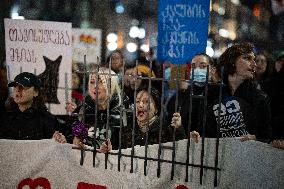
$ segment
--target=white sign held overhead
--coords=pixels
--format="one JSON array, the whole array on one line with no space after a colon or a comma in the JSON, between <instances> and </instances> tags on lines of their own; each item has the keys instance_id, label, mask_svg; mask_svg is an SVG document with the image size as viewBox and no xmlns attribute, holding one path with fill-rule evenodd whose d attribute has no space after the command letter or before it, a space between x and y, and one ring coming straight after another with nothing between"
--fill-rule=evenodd
<instances>
[{"instance_id":1,"label":"white sign held overhead","mask_svg":"<svg viewBox=\"0 0 284 189\"><path fill-rule=\"evenodd\" d=\"M65 88L71 85L71 75L72 53L72 28L71 23L40 21L24 20L4 19L5 27L6 59L8 70L8 80L10 81L21 72L28 72L35 73L41 79L44 90L44 94L50 110L53 114L66 114L65 105L66 100L71 99L71 91L66 92Z\"/></svg>"},{"instance_id":2,"label":"white sign held overhead","mask_svg":"<svg viewBox=\"0 0 284 189\"><path fill-rule=\"evenodd\" d=\"M73 50L73 60L74 62L83 63L84 61L84 55L86 55L86 60L87 64L93 63L97 63L97 58L101 58L101 30L99 29L83 29L76 28L72 29Z\"/></svg>"}]
</instances>

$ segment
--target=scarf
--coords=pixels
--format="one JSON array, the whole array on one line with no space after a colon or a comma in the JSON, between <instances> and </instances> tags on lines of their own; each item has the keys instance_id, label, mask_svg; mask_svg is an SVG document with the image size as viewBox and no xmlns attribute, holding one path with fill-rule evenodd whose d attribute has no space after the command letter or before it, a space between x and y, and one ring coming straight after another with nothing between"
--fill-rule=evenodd
<instances>
[{"instance_id":1,"label":"scarf","mask_svg":"<svg viewBox=\"0 0 284 189\"><path fill-rule=\"evenodd\" d=\"M150 127L151 127L151 125L155 122L158 117L157 115L153 116L149 121L147 120L141 121L137 120L138 125L140 130L144 133L148 132ZM149 126L148 124L149 122Z\"/></svg>"}]
</instances>

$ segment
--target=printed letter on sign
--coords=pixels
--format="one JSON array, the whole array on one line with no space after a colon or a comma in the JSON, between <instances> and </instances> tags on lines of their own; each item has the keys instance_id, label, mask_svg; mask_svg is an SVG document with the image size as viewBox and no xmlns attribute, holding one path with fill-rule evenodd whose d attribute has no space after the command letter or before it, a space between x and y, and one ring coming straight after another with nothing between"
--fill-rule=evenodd
<instances>
[{"instance_id":1,"label":"printed letter on sign","mask_svg":"<svg viewBox=\"0 0 284 189\"><path fill-rule=\"evenodd\" d=\"M50 183L49 182L46 178L40 177L34 180L30 178L27 178L21 181L18 186L17 189L21 189L25 186L29 186L30 189L36 189L38 187L42 187L44 189L51 189Z\"/></svg>"},{"instance_id":2,"label":"printed letter on sign","mask_svg":"<svg viewBox=\"0 0 284 189\"><path fill-rule=\"evenodd\" d=\"M83 182L79 182L77 186L77 189L107 189L107 187L105 186L98 185L85 183Z\"/></svg>"}]
</instances>

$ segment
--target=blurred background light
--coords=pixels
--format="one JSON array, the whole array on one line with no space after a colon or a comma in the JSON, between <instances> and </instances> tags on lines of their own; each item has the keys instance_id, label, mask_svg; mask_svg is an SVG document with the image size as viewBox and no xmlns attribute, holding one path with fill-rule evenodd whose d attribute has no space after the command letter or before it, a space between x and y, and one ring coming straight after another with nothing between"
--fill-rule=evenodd
<instances>
[{"instance_id":1,"label":"blurred background light","mask_svg":"<svg viewBox=\"0 0 284 189\"><path fill-rule=\"evenodd\" d=\"M139 33L138 38L142 39L145 38L146 33L144 28L139 28Z\"/></svg>"},{"instance_id":2,"label":"blurred background light","mask_svg":"<svg viewBox=\"0 0 284 189\"><path fill-rule=\"evenodd\" d=\"M145 44L144 44L142 45L141 45L140 49L144 52L149 52L149 48L150 50L149 45Z\"/></svg>"},{"instance_id":3,"label":"blurred background light","mask_svg":"<svg viewBox=\"0 0 284 189\"><path fill-rule=\"evenodd\" d=\"M223 28L221 29L219 29L219 35L225 38L228 38L229 36L229 31Z\"/></svg>"},{"instance_id":4,"label":"blurred background light","mask_svg":"<svg viewBox=\"0 0 284 189\"><path fill-rule=\"evenodd\" d=\"M118 2L117 4L116 2L115 9L116 13L121 14L125 11L124 5L120 2Z\"/></svg>"},{"instance_id":5,"label":"blurred background light","mask_svg":"<svg viewBox=\"0 0 284 189\"><path fill-rule=\"evenodd\" d=\"M133 26L130 28L129 35L129 36L133 38L137 38L139 35L140 31L138 27L137 26Z\"/></svg>"},{"instance_id":6,"label":"blurred background light","mask_svg":"<svg viewBox=\"0 0 284 189\"><path fill-rule=\"evenodd\" d=\"M239 5L240 3L240 1L238 0L231 0L232 3L236 5Z\"/></svg>"},{"instance_id":7,"label":"blurred background light","mask_svg":"<svg viewBox=\"0 0 284 189\"><path fill-rule=\"evenodd\" d=\"M225 13L225 9L223 7L219 7L218 9L218 13L221 15L224 15Z\"/></svg>"},{"instance_id":8,"label":"blurred background light","mask_svg":"<svg viewBox=\"0 0 284 189\"><path fill-rule=\"evenodd\" d=\"M212 41L208 40L207 41L207 46L212 47Z\"/></svg>"},{"instance_id":9,"label":"blurred background light","mask_svg":"<svg viewBox=\"0 0 284 189\"><path fill-rule=\"evenodd\" d=\"M107 44L107 47L109 51L113 51L117 49L117 45L118 46L116 42L111 42Z\"/></svg>"},{"instance_id":10,"label":"blurred background light","mask_svg":"<svg viewBox=\"0 0 284 189\"><path fill-rule=\"evenodd\" d=\"M126 48L130 53L131 51L131 53L136 51L137 49L137 45L136 44L131 42L132 43L128 43L126 46Z\"/></svg>"},{"instance_id":11,"label":"blurred background light","mask_svg":"<svg viewBox=\"0 0 284 189\"><path fill-rule=\"evenodd\" d=\"M19 9L18 5L16 5L12 7L11 12L11 18L14 19L25 19L24 16L19 16L19 12L18 14Z\"/></svg>"},{"instance_id":12,"label":"blurred background light","mask_svg":"<svg viewBox=\"0 0 284 189\"><path fill-rule=\"evenodd\" d=\"M107 36L107 40L109 43L114 42L116 42L118 38L117 34L113 33L109 33Z\"/></svg>"},{"instance_id":13,"label":"blurred background light","mask_svg":"<svg viewBox=\"0 0 284 189\"><path fill-rule=\"evenodd\" d=\"M19 14L17 13L12 13L11 18L14 19L25 19L24 16L19 16Z\"/></svg>"},{"instance_id":14,"label":"blurred background light","mask_svg":"<svg viewBox=\"0 0 284 189\"><path fill-rule=\"evenodd\" d=\"M215 56L214 55L214 51L212 47L207 46L206 49L206 54L211 57Z\"/></svg>"}]
</instances>

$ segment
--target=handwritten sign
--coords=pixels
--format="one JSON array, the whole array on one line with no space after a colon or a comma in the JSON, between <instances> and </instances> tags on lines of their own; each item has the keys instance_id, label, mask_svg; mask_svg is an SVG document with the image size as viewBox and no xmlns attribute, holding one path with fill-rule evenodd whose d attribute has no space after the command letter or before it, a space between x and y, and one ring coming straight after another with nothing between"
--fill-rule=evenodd
<instances>
[{"instance_id":1,"label":"handwritten sign","mask_svg":"<svg viewBox=\"0 0 284 189\"><path fill-rule=\"evenodd\" d=\"M86 55L86 60L87 64L93 63L97 63L97 57L101 58L101 30L99 29L84 29L74 28L72 29L73 49L73 61L81 63L85 62L84 61L84 55Z\"/></svg>"},{"instance_id":2,"label":"handwritten sign","mask_svg":"<svg viewBox=\"0 0 284 189\"><path fill-rule=\"evenodd\" d=\"M209 1L191 0L164 0L159 4L158 23L158 61L169 61L175 64L183 64L188 62L197 53L204 52L207 44L208 29Z\"/></svg>"},{"instance_id":3,"label":"handwritten sign","mask_svg":"<svg viewBox=\"0 0 284 189\"><path fill-rule=\"evenodd\" d=\"M66 84L71 88L71 74L72 52L72 40L71 23L53 22L41 21L21 20L5 19L5 32L6 54L6 61L8 68L8 80L10 81L21 72L29 72L34 73L39 76L43 84L45 98L52 113L57 114L65 114L65 102L67 98L71 99L70 96L71 91L65 92Z\"/></svg>"}]
</instances>

